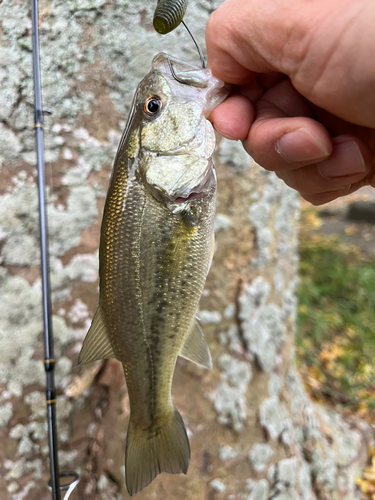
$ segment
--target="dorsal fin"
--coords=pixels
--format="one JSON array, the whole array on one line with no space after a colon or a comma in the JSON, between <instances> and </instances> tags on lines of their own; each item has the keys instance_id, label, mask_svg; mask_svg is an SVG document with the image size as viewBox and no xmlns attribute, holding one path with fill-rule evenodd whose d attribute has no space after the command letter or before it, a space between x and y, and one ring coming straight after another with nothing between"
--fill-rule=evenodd
<instances>
[{"instance_id":1,"label":"dorsal fin","mask_svg":"<svg viewBox=\"0 0 375 500\"><path fill-rule=\"evenodd\" d=\"M179 355L201 366L210 370L212 369L212 361L209 349L204 339L203 333L199 325L197 318L194 318L193 324L191 330L188 335L186 339L184 344L181 349Z\"/></svg>"},{"instance_id":2,"label":"dorsal fin","mask_svg":"<svg viewBox=\"0 0 375 500\"><path fill-rule=\"evenodd\" d=\"M99 306L94 316L89 330L83 342L82 348L79 357L78 364L84 364L103 359L117 358L110 343L100 307Z\"/></svg>"}]
</instances>

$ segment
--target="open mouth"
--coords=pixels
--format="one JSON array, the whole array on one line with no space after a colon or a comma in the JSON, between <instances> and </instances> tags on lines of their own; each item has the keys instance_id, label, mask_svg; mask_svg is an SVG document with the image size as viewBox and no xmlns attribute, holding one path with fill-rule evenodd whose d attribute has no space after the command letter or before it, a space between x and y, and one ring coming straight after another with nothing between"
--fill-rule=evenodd
<instances>
[{"instance_id":1,"label":"open mouth","mask_svg":"<svg viewBox=\"0 0 375 500\"><path fill-rule=\"evenodd\" d=\"M175 203L183 203L191 201L195 199L196 199L202 195L202 192L191 192L188 197L184 198L185 197L179 197L174 200Z\"/></svg>"},{"instance_id":2,"label":"open mouth","mask_svg":"<svg viewBox=\"0 0 375 500\"><path fill-rule=\"evenodd\" d=\"M198 199L202 197L209 189L212 184L216 182L216 177L214 169L210 168L199 184L192 188L190 192L188 190L187 196L181 196L181 194L186 194L180 192L180 196L177 197L172 201L179 204L193 201Z\"/></svg>"}]
</instances>

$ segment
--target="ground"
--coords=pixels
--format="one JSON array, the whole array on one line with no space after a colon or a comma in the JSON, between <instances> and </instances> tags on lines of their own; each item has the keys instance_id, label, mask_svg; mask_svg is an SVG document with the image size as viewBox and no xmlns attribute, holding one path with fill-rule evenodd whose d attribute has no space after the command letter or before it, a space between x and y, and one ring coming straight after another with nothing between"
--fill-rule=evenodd
<instances>
[{"instance_id":1,"label":"ground","mask_svg":"<svg viewBox=\"0 0 375 500\"><path fill-rule=\"evenodd\" d=\"M299 290L299 320L296 343L299 368L308 391L313 399L334 408L346 417L354 415L365 419L373 426L375 422L375 374L374 370L375 348L374 326L375 322L375 220L366 221L375 201L375 191L371 188L363 188L357 193L330 203L322 207L313 207L307 203L302 203L302 214L300 231L301 279ZM372 463L358 482L370 498L375 498L375 484L374 463ZM360 202L359 220L354 220L351 215Z\"/></svg>"}]
</instances>

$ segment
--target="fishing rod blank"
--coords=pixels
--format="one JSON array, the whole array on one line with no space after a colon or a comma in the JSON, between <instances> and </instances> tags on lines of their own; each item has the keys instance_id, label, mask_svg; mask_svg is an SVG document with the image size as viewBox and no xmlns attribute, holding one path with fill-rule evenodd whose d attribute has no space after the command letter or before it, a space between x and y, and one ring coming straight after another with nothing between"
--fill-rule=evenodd
<instances>
[{"instance_id":1,"label":"fishing rod blank","mask_svg":"<svg viewBox=\"0 0 375 500\"><path fill-rule=\"evenodd\" d=\"M56 415L56 397L54 371L55 364L53 341L51 295L49 268L48 236L46 202L45 168L44 161L43 112L41 94L41 88L39 58L38 23L38 7L37 0L31 0L32 28L32 52L33 62L35 126L38 176L39 208L40 241L41 259L42 295L44 334L44 346L45 356L44 363L46 375L46 394L48 429L48 436L50 456L50 467L51 477L49 484L52 490L52 500L61 500L61 489L67 490L78 479L78 475L74 472L60 474L58 463L58 449ZM69 484L60 487L60 475L73 478Z\"/></svg>"}]
</instances>

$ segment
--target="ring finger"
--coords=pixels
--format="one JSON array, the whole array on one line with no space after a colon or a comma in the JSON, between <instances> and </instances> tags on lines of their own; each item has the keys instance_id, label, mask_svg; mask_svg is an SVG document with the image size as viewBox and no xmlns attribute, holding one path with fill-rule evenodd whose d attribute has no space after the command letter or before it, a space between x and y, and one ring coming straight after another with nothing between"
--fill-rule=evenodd
<instances>
[{"instance_id":1,"label":"ring finger","mask_svg":"<svg viewBox=\"0 0 375 500\"><path fill-rule=\"evenodd\" d=\"M355 184L365 178L368 174L372 165L372 156L369 154L367 146L359 139L351 136L340 136L332 139L333 147L333 152L329 158L321 162L291 170L286 169L278 171L277 174L287 185L299 191L303 196L340 190L351 184Z\"/></svg>"}]
</instances>

